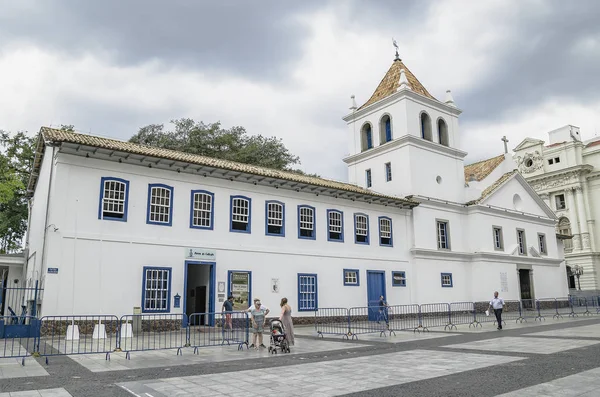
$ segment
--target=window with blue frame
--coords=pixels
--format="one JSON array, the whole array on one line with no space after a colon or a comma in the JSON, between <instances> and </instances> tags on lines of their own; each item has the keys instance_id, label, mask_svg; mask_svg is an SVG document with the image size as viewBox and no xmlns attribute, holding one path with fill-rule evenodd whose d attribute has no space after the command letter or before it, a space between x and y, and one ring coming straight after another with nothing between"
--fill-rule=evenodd
<instances>
[{"instance_id":1,"label":"window with blue frame","mask_svg":"<svg viewBox=\"0 0 600 397\"><path fill-rule=\"evenodd\" d=\"M161 184L149 184L148 197L147 219L147 223L151 224L168 226L172 226L173 194L173 187Z\"/></svg>"},{"instance_id":2,"label":"window with blue frame","mask_svg":"<svg viewBox=\"0 0 600 397\"><path fill-rule=\"evenodd\" d=\"M367 169L366 172L366 187L368 188L372 187L372 176L371 169Z\"/></svg>"},{"instance_id":3,"label":"window with blue frame","mask_svg":"<svg viewBox=\"0 0 600 397\"><path fill-rule=\"evenodd\" d=\"M316 239L315 224L316 224L315 209L314 207L303 205L298 205L298 238L307 239Z\"/></svg>"},{"instance_id":4,"label":"window with blue frame","mask_svg":"<svg viewBox=\"0 0 600 397\"><path fill-rule=\"evenodd\" d=\"M214 199L214 193L202 190L193 190L191 193L191 203L190 226L192 228L207 229L212 230L213 228L214 209L213 205Z\"/></svg>"},{"instance_id":5,"label":"window with blue frame","mask_svg":"<svg viewBox=\"0 0 600 397\"><path fill-rule=\"evenodd\" d=\"M298 311L316 311L318 308L318 295L317 274L298 274Z\"/></svg>"},{"instance_id":6,"label":"window with blue frame","mask_svg":"<svg viewBox=\"0 0 600 397\"><path fill-rule=\"evenodd\" d=\"M372 129L370 123L366 123L361 129L361 151L364 151L373 148Z\"/></svg>"},{"instance_id":7,"label":"window with blue frame","mask_svg":"<svg viewBox=\"0 0 600 397\"><path fill-rule=\"evenodd\" d=\"M143 312L160 313L170 312L171 275L171 268L149 267L143 267L143 274L142 297L142 306Z\"/></svg>"},{"instance_id":8,"label":"window with blue frame","mask_svg":"<svg viewBox=\"0 0 600 397\"><path fill-rule=\"evenodd\" d=\"M266 201L265 205L266 219L265 231L266 235L279 236L285 236L285 207L284 203L276 201Z\"/></svg>"},{"instance_id":9,"label":"window with blue frame","mask_svg":"<svg viewBox=\"0 0 600 397\"><path fill-rule=\"evenodd\" d=\"M379 237L381 246L393 246L392 226L392 222L391 218L385 217L379 217Z\"/></svg>"},{"instance_id":10,"label":"window with blue frame","mask_svg":"<svg viewBox=\"0 0 600 397\"><path fill-rule=\"evenodd\" d=\"M445 288L448 288L453 287L453 282L452 273L441 273L441 286Z\"/></svg>"},{"instance_id":11,"label":"window with blue frame","mask_svg":"<svg viewBox=\"0 0 600 397\"><path fill-rule=\"evenodd\" d=\"M391 120L389 116L388 115L385 121L385 126L386 142L388 142L392 140L391 125Z\"/></svg>"},{"instance_id":12,"label":"window with blue frame","mask_svg":"<svg viewBox=\"0 0 600 397\"><path fill-rule=\"evenodd\" d=\"M344 274L344 286L360 286L359 269L345 269L343 270Z\"/></svg>"},{"instance_id":13,"label":"window with blue frame","mask_svg":"<svg viewBox=\"0 0 600 397\"><path fill-rule=\"evenodd\" d=\"M328 226L328 241L344 242L343 225L343 212L335 210L327 210Z\"/></svg>"},{"instance_id":14,"label":"window with blue frame","mask_svg":"<svg viewBox=\"0 0 600 397\"><path fill-rule=\"evenodd\" d=\"M129 185L129 181L119 178L101 177L100 200L98 219L109 220L113 220L127 222Z\"/></svg>"},{"instance_id":15,"label":"window with blue frame","mask_svg":"<svg viewBox=\"0 0 600 397\"><path fill-rule=\"evenodd\" d=\"M243 196L230 196L230 232L251 233L251 199Z\"/></svg>"},{"instance_id":16,"label":"window with blue frame","mask_svg":"<svg viewBox=\"0 0 600 397\"><path fill-rule=\"evenodd\" d=\"M406 287L406 272L404 271L392 271L392 286L395 287Z\"/></svg>"},{"instance_id":17,"label":"window with blue frame","mask_svg":"<svg viewBox=\"0 0 600 397\"><path fill-rule=\"evenodd\" d=\"M368 216L364 214L354 214L355 234L355 243L360 244L369 244L369 223Z\"/></svg>"},{"instance_id":18,"label":"window with blue frame","mask_svg":"<svg viewBox=\"0 0 600 397\"><path fill-rule=\"evenodd\" d=\"M387 163L385 163L385 174L386 182L388 182L392 180L392 172L391 163L389 162Z\"/></svg>"},{"instance_id":19,"label":"window with blue frame","mask_svg":"<svg viewBox=\"0 0 600 397\"><path fill-rule=\"evenodd\" d=\"M390 116L386 114L381 118L380 125L380 145L391 141L392 140L391 121Z\"/></svg>"}]
</instances>

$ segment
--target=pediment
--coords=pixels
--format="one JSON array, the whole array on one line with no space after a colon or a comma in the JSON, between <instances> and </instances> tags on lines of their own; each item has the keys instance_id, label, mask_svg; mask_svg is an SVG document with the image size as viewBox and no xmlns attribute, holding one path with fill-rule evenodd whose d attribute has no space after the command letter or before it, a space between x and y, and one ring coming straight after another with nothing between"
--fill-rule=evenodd
<instances>
[{"instance_id":1,"label":"pediment","mask_svg":"<svg viewBox=\"0 0 600 397\"><path fill-rule=\"evenodd\" d=\"M522 142L513 149L514 152L521 150L531 147L544 144L544 141L538 139L530 138L525 138Z\"/></svg>"}]
</instances>

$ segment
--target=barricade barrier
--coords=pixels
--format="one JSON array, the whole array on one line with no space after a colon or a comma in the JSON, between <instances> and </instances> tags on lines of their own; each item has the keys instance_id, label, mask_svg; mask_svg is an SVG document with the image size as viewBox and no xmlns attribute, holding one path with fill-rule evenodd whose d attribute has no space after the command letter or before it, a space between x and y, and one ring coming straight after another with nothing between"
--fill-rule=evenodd
<instances>
[{"instance_id":1,"label":"barricade barrier","mask_svg":"<svg viewBox=\"0 0 600 397\"><path fill-rule=\"evenodd\" d=\"M522 314L521 314L524 319L534 319L534 321L541 321L546 319L541 315L539 301L532 299L521 299L521 310Z\"/></svg>"},{"instance_id":2,"label":"barricade barrier","mask_svg":"<svg viewBox=\"0 0 600 397\"><path fill-rule=\"evenodd\" d=\"M420 310L419 305L415 304L411 305L402 305L390 306L388 307L389 327L390 332L396 331L415 330L419 329L420 323Z\"/></svg>"},{"instance_id":3,"label":"barricade barrier","mask_svg":"<svg viewBox=\"0 0 600 397\"><path fill-rule=\"evenodd\" d=\"M228 345L234 344L238 346L238 350L242 350L244 346L248 347L249 335L249 318L247 312L233 312L229 313L207 313L193 314L189 316L189 322L187 340L187 346L194 347L194 354L198 353L198 349L202 347Z\"/></svg>"},{"instance_id":4,"label":"barricade barrier","mask_svg":"<svg viewBox=\"0 0 600 397\"><path fill-rule=\"evenodd\" d=\"M40 319L40 330L36 348L36 353L46 358L48 364L48 357L59 355L94 354L100 353L105 354L106 360L110 360L110 353L118 349L119 331L119 320L116 316L108 315L84 315L80 316L45 316Z\"/></svg>"},{"instance_id":5,"label":"barricade barrier","mask_svg":"<svg viewBox=\"0 0 600 397\"><path fill-rule=\"evenodd\" d=\"M459 325L464 325L468 324L469 328L478 326L482 327L481 323L477 321L477 319L475 307L475 303L471 302L455 302L450 304L450 310L451 322L454 326Z\"/></svg>"},{"instance_id":6,"label":"barricade barrier","mask_svg":"<svg viewBox=\"0 0 600 397\"><path fill-rule=\"evenodd\" d=\"M29 356L35 353L37 340L40 328L40 320L34 317L29 316L19 317L18 321L12 316L2 316L0 319L0 357L9 358L22 358L21 364L25 366L25 357Z\"/></svg>"},{"instance_id":7,"label":"barricade barrier","mask_svg":"<svg viewBox=\"0 0 600 397\"><path fill-rule=\"evenodd\" d=\"M315 311L315 317L314 322L315 330L318 336L322 337L325 335L341 335L347 340L352 334L350 330L349 310L345 308L320 308Z\"/></svg>"},{"instance_id":8,"label":"barricade barrier","mask_svg":"<svg viewBox=\"0 0 600 397\"><path fill-rule=\"evenodd\" d=\"M572 304L571 300L567 297L562 297L564 298L556 298L556 310L557 318L563 318L564 316L573 317L576 315L573 311Z\"/></svg>"},{"instance_id":9,"label":"barricade barrier","mask_svg":"<svg viewBox=\"0 0 600 397\"><path fill-rule=\"evenodd\" d=\"M377 333L381 336L386 336L386 331L393 333L395 332L389 328L389 307L371 306L367 307L360 307L350 308L348 312L349 324L349 332L351 335L352 339L358 339L359 334Z\"/></svg>"},{"instance_id":10,"label":"barricade barrier","mask_svg":"<svg viewBox=\"0 0 600 397\"><path fill-rule=\"evenodd\" d=\"M542 298L536 300L536 304L538 309L538 313L541 319L545 319L545 317L560 318L558 310L557 301L555 298Z\"/></svg>"},{"instance_id":11,"label":"barricade barrier","mask_svg":"<svg viewBox=\"0 0 600 397\"><path fill-rule=\"evenodd\" d=\"M584 316L588 316L592 314L589 310L588 305L588 298L584 297L578 297L580 298L575 298L571 300L572 308L574 317L576 317L580 315Z\"/></svg>"},{"instance_id":12,"label":"barricade barrier","mask_svg":"<svg viewBox=\"0 0 600 397\"><path fill-rule=\"evenodd\" d=\"M450 304L446 303L434 303L430 304L424 304L420 305L420 325L423 330L427 330L431 327L444 327L444 330L453 328L456 329L456 327L451 320L451 315Z\"/></svg>"},{"instance_id":13,"label":"barricade barrier","mask_svg":"<svg viewBox=\"0 0 600 397\"><path fill-rule=\"evenodd\" d=\"M526 321L522 314L521 302L517 300L505 300L502 315L502 323L506 325L506 321L516 321L514 323ZM492 323L496 326L497 322L493 309L489 308L489 301L485 302L475 302L476 318L476 323ZM489 309L489 316L485 312Z\"/></svg>"},{"instance_id":14,"label":"barricade barrier","mask_svg":"<svg viewBox=\"0 0 600 397\"><path fill-rule=\"evenodd\" d=\"M126 353L126 358L130 360L130 352L135 351L157 350L168 349L177 349L177 355L181 354L183 347L189 346L187 326L188 324L188 317L184 314L142 314L140 315L125 315L120 318L120 338L118 348Z\"/></svg>"}]
</instances>

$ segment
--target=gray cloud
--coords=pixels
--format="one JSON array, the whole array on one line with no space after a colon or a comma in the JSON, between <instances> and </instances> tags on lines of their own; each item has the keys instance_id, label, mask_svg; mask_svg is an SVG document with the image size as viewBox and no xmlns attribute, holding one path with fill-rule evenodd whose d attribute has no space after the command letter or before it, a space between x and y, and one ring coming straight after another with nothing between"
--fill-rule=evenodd
<instances>
[{"instance_id":1,"label":"gray cloud","mask_svg":"<svg viewBox=\"0 0 600 397\"><path fill-rule=\"evenodd\" d=\"M0 0L0 35L5 45L16 42L30 42L45 48L74 55L90 52L107 51L119 65L134 65L152 60L162 61L166 66L183 65L201 69L205 72L242 74L263 80L274 80L286 74L285 66L299 56L303 40L308 32L293 19L299 15L325 4L316 0L287 2L272 0L251 1L237 0L220 1L152 0L112 0L92 1L70 0L27 0L16 2L9 0Z\"/></svg>"}]
</instances>

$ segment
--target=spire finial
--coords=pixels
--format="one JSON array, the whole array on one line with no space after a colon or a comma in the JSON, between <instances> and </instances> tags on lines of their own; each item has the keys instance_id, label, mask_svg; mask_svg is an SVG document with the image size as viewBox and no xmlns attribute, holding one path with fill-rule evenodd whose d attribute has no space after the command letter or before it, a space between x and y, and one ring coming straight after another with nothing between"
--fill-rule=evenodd
<instances>
[{"instance_id":1,"label":"spire finial","mask_svg":"<svg viewBox=\"0 0 600 397\"><path fill-rule=\"evenodd\" d=\"M449 106L456 107L451 91L452 90L448 90L446 91L445 104Z\"/></svg>"},{"instance_id":2,"label":"spire finial","mask_svg":"<svg viewBox=\"0 0 600 397\"><path fill-rule=\"evenodd\" d=\"M408 80L406 76L405 71L404 69L401 69L400 73L399 86L397 90L398 91L405 90L403 89L411 90Z\"/></svg>"},{"instance_id":3,"label":"spire finial","mask_svg":"<svg viewBox=\"0 0 600 397\"><path fill-rule=\"evenodd\" d=\"M357 109L357 105L355 99L355 95L351 95L351 107L349 109L353 111L355 111Z\"/></svg>"},{"instance_id":4,"label":"spire finial","mask_svg":"<svg viewBox=\"0 0 600 397\"><path fill-rule=\"evenodd\" d=\"M393 38L392 37L392 41L394 48L395 46L395 57L394 61L401 61L401 59L399 57L398 48L399 48L397 43L395 39Z\"/></svg>"}]
</instances>

